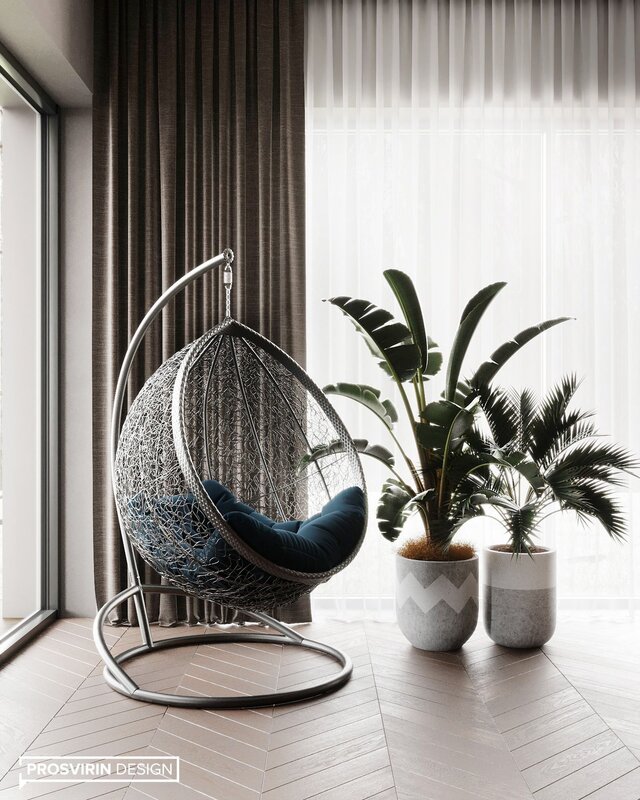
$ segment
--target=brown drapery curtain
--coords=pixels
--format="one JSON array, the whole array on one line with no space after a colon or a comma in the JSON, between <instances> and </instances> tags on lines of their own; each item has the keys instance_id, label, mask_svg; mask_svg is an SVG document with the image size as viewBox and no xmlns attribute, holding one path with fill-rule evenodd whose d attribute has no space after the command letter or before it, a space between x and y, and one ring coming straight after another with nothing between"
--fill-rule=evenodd
<instances>
[{"instance_id":1,"label":"brown drapery curtain","mask_svg":"<svg viewBox=\"0 0 640 800\"><path fill-rule=\"evenodd\" d=\"M93 309L94 554L96 598L99 606L126 585L127 577L110 485L109 440L111 405L118 373L128 341L147 309L169 284L198 264L229 246L234 250L234 316L271 339L303 364L305 353L304 194L304 0L97 0L95 4L95 56L93 130ZM148 335L134 367L127 397L130 403L145 380L165 359L222 319L224 307L220 273L214 273L179 297ZM165 623L228 620L226 609L163 595L150 600L151 617ZM299 622L310 618L309 597L276 612L281 619ZM158 580L147 565L141 566L144 581ZM131 608L114 621L135 622Z\"/></svg>"}]
</instances>

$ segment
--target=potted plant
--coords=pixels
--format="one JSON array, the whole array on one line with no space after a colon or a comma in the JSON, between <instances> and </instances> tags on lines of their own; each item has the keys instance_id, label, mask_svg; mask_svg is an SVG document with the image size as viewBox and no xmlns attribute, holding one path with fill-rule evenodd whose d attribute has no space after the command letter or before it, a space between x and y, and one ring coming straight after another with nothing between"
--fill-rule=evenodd
<instances>
[{"instance_id":1,"label":"potted plant","mask_svg":"<svg viewBox=\"0 0 640 800\"><path fill-rule=\"evenodd\" d=\"M494 352L468 382L459 380L468 346L484 313L505 283L494 283L479 291L464 308L448 360L444 391L430 389L444 362L440 348L427 334L421 307L412 279L394 268L383 273L404 315L404 323L396 320L390 312L367 301L343 296L328 300L343 312L361 334L373 356L397 388L410 428L409 441L401 441L396 428L398 414L393 404L374 386L351 383L338 383L325 387L325 392L358 402L372 412L394 441L405 468L397 467L393 454L384 446L370 444L368 440L355 440L360 452L385 464L391 476L384 482L376 513L380 533L392 542L398 538L408 517L419 513L423 531L418 539L402 544L397 553L396 603L399 626L412 644L425 650L455 650L469 638L477 622L478 594L477 587L478 557L470 545L451 543L454 535L465 521L480 512L470 504L465 514L451 503L458 483L487 460L467 445L467 437L473 430L478 407L476 383L490 381L500 368L531 339L565 319L553 319L526 329ZM330 442L314 449L309 458L323 458L340 450L340 442Z\"/></svg>"},{"instance_id":2,"label":"potted plant","mask_svg":"<svg viewBox=\"0 0 640 800\"><path fill-rule=\"evenodd\" d=\"M539 545L536 540L543 520L556 512L573 511L581 522L597 521L614 540L625 536L625 520L613 490L622 483L622 476L638 465L636 459L619 445L602 441L589 413L569 407L579 385L575 375L564 377L540 402L531 390L515 391L483 384L477 387L479 403L487 423L487 430L482 432L476 427L466 441L478 457L487 456L487 465L461 479L453 504L457 515L469 515L475 510L490 509L507 533L508 543L488 547L485 552L485 577L484 621L487 633L498 644L510 647L529 648L543 645L554 633L556 616L556 550Z\"/></svg>"}]
</instances>

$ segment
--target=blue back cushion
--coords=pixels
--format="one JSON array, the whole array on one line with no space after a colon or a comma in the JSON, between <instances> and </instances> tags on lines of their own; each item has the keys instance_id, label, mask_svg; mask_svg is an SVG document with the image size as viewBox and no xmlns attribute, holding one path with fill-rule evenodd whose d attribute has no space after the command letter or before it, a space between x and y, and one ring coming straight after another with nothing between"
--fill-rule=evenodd
<instances>
[{"instance_id":1,"label":"blue back cushion","mask_svg":"<svg viewBox=\"0 0 640 800\"><path fill-rule=\"evenodd\" d=\"M237 499L225 486L216 481L204 481L203 486L222 515L234 530L252 549L272 562L286 568L304 572L323 572L334 568L352 553L360 538L365 521L365 499L363 491L358 487L351 487L342 491L326 504L320 513L304 521L293 520L282 522L275 522Z\"/></svg>"}]
</instances>

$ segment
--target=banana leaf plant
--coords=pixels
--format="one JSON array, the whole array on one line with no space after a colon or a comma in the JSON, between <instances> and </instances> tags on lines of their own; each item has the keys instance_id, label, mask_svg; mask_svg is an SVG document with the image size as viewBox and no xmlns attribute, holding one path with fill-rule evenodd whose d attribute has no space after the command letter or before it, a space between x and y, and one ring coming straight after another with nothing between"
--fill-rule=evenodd
<instances>
[{"instance_id":1,"label":"banana leaf plant","mask_svg":"<svg viewBox=\"0 0 640 800\"><path fill-rule=\"evenodd\" d=\"M597 521L613 539L623 539L626 529L624 514L613 490L624 483L624 476L639 465L636 459L628 450L610 442L603 442L591 418L594 414L569 407L580 384L574 374L564 378L540 400L528 389L518 391L481 383L477 396L486 422L484 430L475 425L467 441L468 447L479 460L486 458L485 466L464 476L456 488L452 511L454 515L465 517L491 510L507 532L510 548L516 554L531 553L542 521L556 512L573 511L581 522ZM527 474L514 465L516 461L527 467Z\"/></svg>"},{"instance_id":2,"label":"banana leaf plant","mask_svg":"<svg viewBox=\"0 0 640 800\"><path fill-rule=\"evenodd\" d=\"M396 444L404 466L396 465L393 455L383 446L370 444L368 440L356 440L356 445L362 454L376 459L388 468L390 475L383 485L377 511L378 528L391 542L398 538L407 519L416 512L421 515L426 536L434 546L445 551L461 524L479 512L471 505L462 512L451 500L456 488L469 474L486 469L487 460L499 462L511 454L482 455L468 445L479 410L479 388L491 381L500 368L529 341L568 318L551 319L524 330L500 347L466 381L460 378L468 348L479 323L488 307L506 284L502 282L490 284L474 295L463 310L447 364L443 391L433 390L434 380L443 369L443 354L436 342L428 335L419 299L411 278L400 270L390 269L383 273L400 307L404 321L397 320L392 313L366 300L342 296L331 298L327 301L342 311L363 338L370 352L388 378L396 385L411 432L410 441L401 441L397 431L398 411L377 387L354 383L335 383L324 388L325 393L347 398L364 406L375 416ZM306 464L336 453L339 442L328 442L312 450L305 459ZM515 469L526 475L531 469L526 459L513 459Z\"/></svg>"}]
</instances>

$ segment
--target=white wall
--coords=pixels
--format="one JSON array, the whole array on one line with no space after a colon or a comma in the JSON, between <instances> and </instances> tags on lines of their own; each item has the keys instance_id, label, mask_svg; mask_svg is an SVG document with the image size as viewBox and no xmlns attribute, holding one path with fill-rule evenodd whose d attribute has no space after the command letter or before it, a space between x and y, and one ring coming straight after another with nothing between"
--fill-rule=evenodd
<instances>
[{"instance_id":1,"label":"white wall","mask_svg":"<svg viewBox=\"0 0 640 800\"><path fill-rule=\"evenodd\" d=\"M92 241L92 179L91 156L92 128L91 108L64 109L61 113L61 208L60 288L61 296L60 320L61 368L60 399L61 433L60 437L61 459L60 485L61 581L61 606L65 613L80 616L92 616L95 612L92 534L93 530L92 491Z\"/></svg>"},{"instance_id":2,"label":"white wall","mask_svg":"<svg viewBox=\"0 0 640 800\"><path fill-rule=\"evenodd\" d=\"M61 108L60 237L61 336L60 393L61 424L60 439L60 468L61 609L66 614L89 616L95 614L92 538L92 519L91 336L92 273L91 262L91 106L93 43L93 0L0 0L0 40L48 92Z\"/></svg>"},{"instance_id":3,"label":"white wall","mask_svg":"<svg viewBox=\"0 0 640 800\"><path fill-rule=\"evenodd\" d=\"M78 92L82 93L82 100L86 100L85 92L89 91L89 98L93 85L93 0L28 0L24 0L24 4L31 12L35 23L41 26L46 33L54 50L65 59L75 74L73 82L78 85ZM79 99L73 101L68 95L70 88L70 82L66 86L52 87L52 94L59 93L65 95L59 99L66 105L75 105ZM82 83L84 88L78 84L78 78ZM0 0L0 6L6 0Z\"/></svg>"},{"instance_id":4,"label":"white wall","mask_svg":"<svg viewBox=\"0 0 640 800\"><path fill-rule=\"evenodd\" d=\"M93 26L93 0L0 0L0 40L35 78L60 106L73 107L90 105L92 88Z\"/></svg>"}]
</instances>

